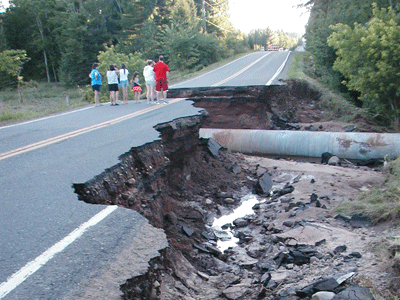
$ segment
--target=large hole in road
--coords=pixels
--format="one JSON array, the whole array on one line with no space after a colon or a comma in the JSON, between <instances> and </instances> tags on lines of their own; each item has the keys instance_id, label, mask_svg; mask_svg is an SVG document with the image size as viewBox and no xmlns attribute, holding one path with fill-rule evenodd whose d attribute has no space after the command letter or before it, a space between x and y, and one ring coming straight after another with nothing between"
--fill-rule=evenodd
<instances>
[{"instance_id":1,"label":"large hole in road","mask_svg":"<svg viewBox=\"0 0 400 300\"><path fill-rule=\"evenodd\" d=\"M74 188L80 200L94 204L118 205L135 210L147 218L152 225L164 229L169 240L169 247L161 251L161 255L151 261L149 271L142 276L129 279L121 288L124 299L264 299L268 278L262 278L271 266L271 261L258 259L262 256L255 247L240 264L232 259L233 249L222 252L217 246L218 234L209 228L215 218L227 214L240 204L243 197L255 192L260 173L258 167L242 164L241 154L235 154L223 149L210 151L210 141L199 139L199 128L285 129L296 128L296 122L319 121L322 117L313 109L320 95L302 82L291 82L285 85L273 86L237 87L170 90L169 97L184 97L194 101L194 105L205 109L204 114L175 120L154 127L160 132L161 140L132 149L120 157L120 164L111 167L86 183L74 184ZM230 226L241 244L250 243L255 224L243 218L243 223ZM265 246L274 243L270 234L263 234L261 243Z\"/></svg>"}]
</instances>

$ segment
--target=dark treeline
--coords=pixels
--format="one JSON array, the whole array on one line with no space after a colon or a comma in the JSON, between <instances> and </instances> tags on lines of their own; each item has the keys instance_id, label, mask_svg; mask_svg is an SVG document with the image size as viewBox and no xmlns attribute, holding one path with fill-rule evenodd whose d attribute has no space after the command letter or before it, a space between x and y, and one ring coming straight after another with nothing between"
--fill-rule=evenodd
<instances>
[{"instance_id":1,"label":"dark treeline","mask_svg":"<svg viewBox=\"0 0 400 300\"><path fill-rule=\"evenodd\" d=\"M117 53L139 57L144 60L148 58L156 59L160 53L164 55L171 69L197 70L221 59L256 48L255 43L260 44L253 39L254 34L246 35L234 29L228 18L228 0L133 0L10 0L11 5L4 13L0 14L0 52L7 50L24 50L27 56L20 75L26 80L45 80L49 82L60 82L70 86L88 83L88 72L93 62L98 61L98 54L111 48Z\"/></svg>"}]
</instances>

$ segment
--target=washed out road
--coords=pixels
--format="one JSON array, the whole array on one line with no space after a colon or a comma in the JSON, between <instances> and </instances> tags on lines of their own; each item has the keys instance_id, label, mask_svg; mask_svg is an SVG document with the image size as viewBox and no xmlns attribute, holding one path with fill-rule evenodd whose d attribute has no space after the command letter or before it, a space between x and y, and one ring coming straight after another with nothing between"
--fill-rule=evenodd
<instances>
[{"instance_id":1,"label":"washed out road","mask_svg":"<svg viewBox=\"0 0 400 300\"><path fill-rule=\"evenodd\" d=\"M125 280L146 270L146 261L157 255L157 250L166 246L166 238L162 230L150 226L145 218L134 211L122 208L87 204L78 200L72 189L72 183L83 183L119 162L118 157L132 148L151 142L159 138L159 134L153 127L157 124L167 122L177 118L199 114L200 110L192 106L192 102L184 99L171 99L169 104L150 105L143 101L138 104L131 100L128 105L112 106L106 104L100 107L89 106L83 109L23 123L0 127L0 299L118 299L118 287ZM255 52L191 80L176 84L170 88L205 86L230 86L263 85L275 83L282 74L289 57L290 52Z\"/></svg>"}]
</instances>

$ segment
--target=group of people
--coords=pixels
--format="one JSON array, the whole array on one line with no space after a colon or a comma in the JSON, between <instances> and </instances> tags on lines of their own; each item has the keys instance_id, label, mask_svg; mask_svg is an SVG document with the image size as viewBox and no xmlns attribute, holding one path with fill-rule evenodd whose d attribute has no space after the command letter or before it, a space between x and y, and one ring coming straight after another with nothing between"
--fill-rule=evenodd
<instances>
[{"instance_id":1,"label":"group of people","mask_svg":"<svg viewBox=\"0 0 400 300\"><path fill-rule=\"evenodd\" d=\"M168 103L167 98L169 75L169 67L164 61L163 55L160 55L157 64L152 60L147 60L147 64L144 68L143 73L146 85L146 93L147 103L159 103L154 100L155 92L157 93L157 100L163 99L164 103ZM124 64L121 64L121 68L119 70L116 65L111 65L107 71L106 75L110 97L110 101L112 106L118 105L117 101L120 89L122 93L123 104L127 104L128 100L129 72ZM89 76L91 79L91 85L94 92L94 98L95 106L100 106L100 88L102 84L101 75L98 70L99 67L99 63L93 63L92 70ZM138 103L142 89L139 80L139 73L135 71L130 82L133 86L132 90L134 93L136 102Z\"/></svg>"}]
</instances>

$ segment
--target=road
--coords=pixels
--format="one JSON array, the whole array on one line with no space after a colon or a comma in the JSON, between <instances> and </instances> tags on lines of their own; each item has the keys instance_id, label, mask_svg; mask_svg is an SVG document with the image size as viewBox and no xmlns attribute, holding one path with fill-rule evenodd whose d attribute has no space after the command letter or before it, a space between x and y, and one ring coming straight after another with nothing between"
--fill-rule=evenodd
<instances>
[{"instance_id":1,"label":"road","mask_svg":"<svg viewBox=\"0 0 400 300\"><path fill-rule=\"evenodd\" d=\"M118 288L125 280L146 270L147 260L157 255L157 250L166 246L166 238L162 230L150 226L145 218L133 211L122 208L87 204L77 200L72 188L72 183L85 182L119 162L118 157L132 148L158 139L159 135L152 126L178 118L200 114L198 109L192 107L192 102L181 99L171 99L170 104L150 105L143 102L137 104L132 101L128 104L115 107L108 104L99 107L89 106L83 109L14 125L0 127L0 229L0 299L99 299L99 294L104 299L118 299ZM245 56L215 70L191 80L177 84L170 88L205 86L265 85L277 80L288 57L289 52L257 52ZM140 243L145 243L140 247L136 246ZM143 261L136 261L139 256Z\"/></svg>"}]
</instances>

